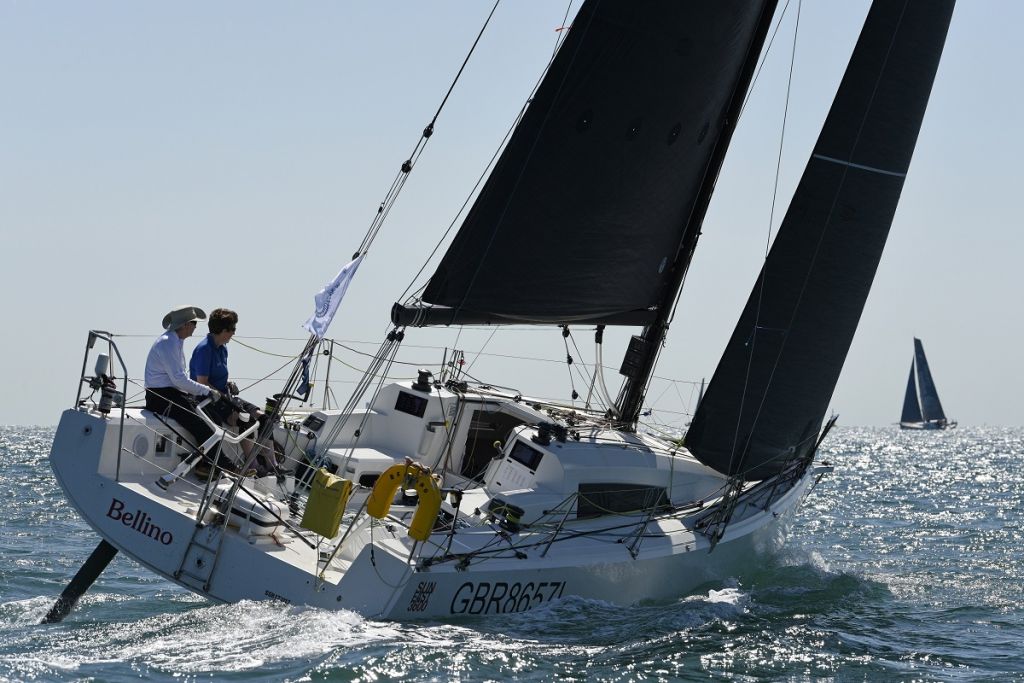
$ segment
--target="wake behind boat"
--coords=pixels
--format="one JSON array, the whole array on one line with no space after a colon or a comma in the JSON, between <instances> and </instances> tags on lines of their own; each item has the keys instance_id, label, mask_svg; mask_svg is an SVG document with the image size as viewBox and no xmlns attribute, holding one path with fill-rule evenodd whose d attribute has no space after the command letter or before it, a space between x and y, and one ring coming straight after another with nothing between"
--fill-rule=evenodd
<instances>
[{"instance_id":1,"label":"wake behind boat","mask_svg":"<svg viewBox=\"0 0 1024 683\"><path fill-rule=\"evenodd\" d=\"M873 4L817 144L727 348L683 440L645 433L641 409L721 166L773 17L774 1L733 3L585 3L464 223L426 285L392 308L392 328L346 407L291 418L284 407L318 349L339 299L380 227L374 224L353 260L320 295L312 334L256 441L278 443L283 462L273 475L257 479L215 467L201 477L191 465L221 438L220 458L242 439L211 424L215 436L200 446L172 420L120 403L105 360L81 382L95 391L63 414L50 456L54 470L70 501L104 540L57 605L52 620L60 618L118 550L162 575L213 600L272 599L395 619L496 614L528 610L569 595L622 603L677 597L702 583L735 576L779 543L800 502L830 466L813 460L834 419L822 425L889 231L944 43L953 2L881 0ZM448 358L436 378L426 369L407 382L383 382L403 339L421 325L535 324L593 329L598 359L606 325L641 326L622 360L620 393L603 407L532 400L522 393L468 380ZM121 359L112 335L90 332L83 369L102 347L106 358ZM607 395L598 360L590 384Z\"/></svg>"}]
</instances>

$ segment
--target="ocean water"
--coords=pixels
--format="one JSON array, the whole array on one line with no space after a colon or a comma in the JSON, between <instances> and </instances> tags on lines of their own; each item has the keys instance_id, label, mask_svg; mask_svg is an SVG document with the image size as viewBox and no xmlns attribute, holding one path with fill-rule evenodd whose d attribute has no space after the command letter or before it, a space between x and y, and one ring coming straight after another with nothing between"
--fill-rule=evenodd
<instances>
[{"instance_id":1,"label":"ocean water","mask_svg":"<svg viewBox=\"0 0 1024 683\"><path fill-rule=\"evenodd\" d=\"M468 621L409 624L372 621L351 613L254 602L216 606L155 576L120 554L63 624L42 626L37 623L98 541L66 502L47 465L53 428L0 427L0 500L4 501L0 542L0 680L167 681L221 680L464 681L518 680L641 681L717 680L736 681L1024 681L1024 428L961 428L943 433L901 432L894 428L836 428L820 455L836 468L808 497L781 555L752 559L749 571L667 603L620 607L595 601L566 599L529 613Z\"/></svg>"}]
</instances>

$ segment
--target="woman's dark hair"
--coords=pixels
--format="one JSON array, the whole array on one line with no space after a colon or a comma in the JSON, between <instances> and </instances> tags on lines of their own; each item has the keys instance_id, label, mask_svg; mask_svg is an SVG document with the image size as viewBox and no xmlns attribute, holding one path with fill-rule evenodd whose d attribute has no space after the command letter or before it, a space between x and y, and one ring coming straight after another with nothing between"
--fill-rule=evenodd
<instances>
[{"instance_id":1,"label":"woman's dark hair","mask_svg":"<svg viewBox=\"0 0 1024 683\"><path fill-rule=\"evenodd\" d=\"M212 334L218 334L223 331L229 329L234 330L238 321L238 314L230 309L218 308L212 311L209 318L209 329Z\"/></svg>"}]
</instances>

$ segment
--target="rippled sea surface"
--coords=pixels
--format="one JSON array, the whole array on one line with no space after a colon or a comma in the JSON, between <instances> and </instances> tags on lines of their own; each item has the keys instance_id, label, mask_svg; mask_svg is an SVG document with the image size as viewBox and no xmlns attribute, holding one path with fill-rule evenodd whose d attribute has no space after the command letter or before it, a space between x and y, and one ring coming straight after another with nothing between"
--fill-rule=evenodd
<instances>
[{"instance_id":1,"label":"rippled sea surface","mask_svg":"<svg viewBox=\"0 0 1024 683\"><path fill-rule=\"evenodd\" d=\"M960 428L943 433L901 432L895 428L836 428L820 454L836 468L808 497L781 556L752 558L750 571L669 603L623 607L569 598L537 611L487 620L407 624L371 621L354 614L264 603L213 605L118 556L63 624L36 625L98 540L64 500L47 464L52 428L0 427L0 494L3 506L0 542L0 680L188 681L193 680L438 680L574 680L987 681L1024 680L1024 428Z\"/></svg>"}]
</instances>

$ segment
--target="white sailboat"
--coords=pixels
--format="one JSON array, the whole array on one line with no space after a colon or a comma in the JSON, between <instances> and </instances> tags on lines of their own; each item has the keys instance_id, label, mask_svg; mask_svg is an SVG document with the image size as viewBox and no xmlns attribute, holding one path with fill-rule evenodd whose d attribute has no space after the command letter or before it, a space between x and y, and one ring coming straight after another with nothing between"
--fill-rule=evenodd
<instances>
[{"instance_id":1,"label":"white sailboat","mask_svg":"<svg viewBox=\"0 0 1024 683\"><path fill-rule=\"evenodd\" d=\"M396 619L489 615L529 610L569 595L624 603L680 596L702 583L734 576L760 552L776 547L805 494L831 468L813 459L833 420L821 426L892 222L948 28L953 1L879 0L874 3L802 180L727 348L683 440L660 439L638 428L641 407L738 116L775 10L775 1L739 2L585 2L467 218L425 287L392 308L392 329L347 407L313 412L300 422L282 418L283 400L294 392L304 364L298 363L261 437L276 436L286 459L279 475L253 480L214 469L202 479L188 468L197 446L174 421L119 402L105 359L88 378L85 369L95 354L121 359L112 335L91 331L81 378L100 398L82 397L62 415L51 453L52 467L69 500L103 540L47 618L60 620L117 551L211 600L271 599ZM605 325L639 326L621 366L625 379L612 409L596 411L530 400L519 393L422 371L414 383L373 383L417 326L481 324L592 326L599 346ZM306 364L321 340L314 334L301 355ZM218 429L212 439L239 440Z\"/></svg>"}]
</instances>

